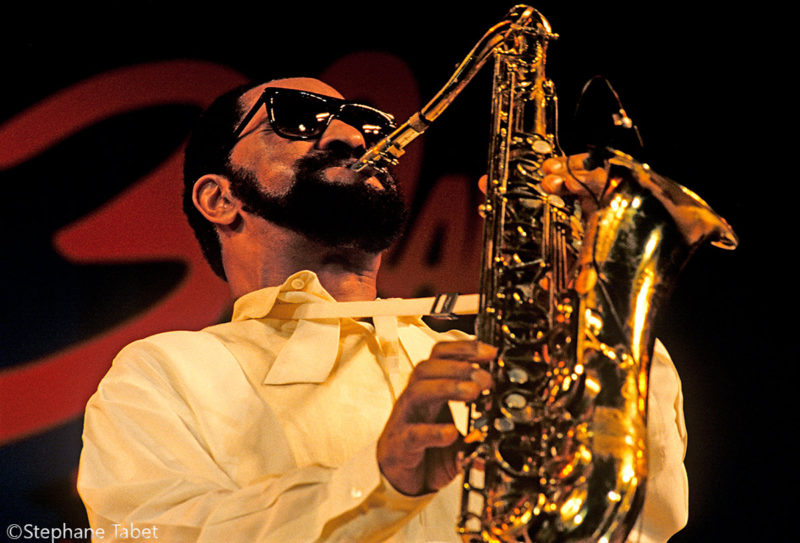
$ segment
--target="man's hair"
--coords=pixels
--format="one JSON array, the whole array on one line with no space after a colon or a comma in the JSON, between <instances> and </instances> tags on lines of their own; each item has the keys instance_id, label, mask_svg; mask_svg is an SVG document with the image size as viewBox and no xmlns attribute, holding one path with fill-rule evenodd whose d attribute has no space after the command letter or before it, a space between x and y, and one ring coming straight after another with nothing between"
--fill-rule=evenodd
<instances>
[{"instance_id":1,"label":"man's hair","mask_svg":"<svg viewBox=\"0 0 800 543\"><path fill-rule=\"evenodd\" d=\"M230 175L229 155L234 144L233 132L243 114L239 99L243 94L258 85L255 83L248 83L237 87L218 97L201 115L190 136L185 149L183 174L184 178L183 210L200 244L204 256L214 272L222 279L226 279L222 261L221 246L215 226L203 216L195 206L192 197L193 187L197 179L207 174Z\"/></svg>"}]
</instances>

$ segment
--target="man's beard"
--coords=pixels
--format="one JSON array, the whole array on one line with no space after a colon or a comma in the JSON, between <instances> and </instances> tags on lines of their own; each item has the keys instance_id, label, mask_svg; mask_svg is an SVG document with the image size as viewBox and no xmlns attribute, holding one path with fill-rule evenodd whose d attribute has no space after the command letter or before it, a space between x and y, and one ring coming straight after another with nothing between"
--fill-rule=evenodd
<instances>
[{"instance_id":1,"label":"man's beard","mask_svg":"<svg viewBox=\"0 0 800 543\"><path fill-rule=\"evenodd\" d=\"M314 241L330 247L352 248L372 253L378 253L388 248L402 234L407 214L407 208L393 178L389 174L378 177L385 190L380 190L368 185L362 179L349 185L326 180L324 169L328 167L348 165L352 160L352 151L334 147L330 150L319 151L298 160L295 165L295 182L285 195L275 196L266 193L259 185L254 175L250 172L234 168L229 172L232 193L243 202L243 209L273 223L299 233Z\"/></svg>"}]
</instances>

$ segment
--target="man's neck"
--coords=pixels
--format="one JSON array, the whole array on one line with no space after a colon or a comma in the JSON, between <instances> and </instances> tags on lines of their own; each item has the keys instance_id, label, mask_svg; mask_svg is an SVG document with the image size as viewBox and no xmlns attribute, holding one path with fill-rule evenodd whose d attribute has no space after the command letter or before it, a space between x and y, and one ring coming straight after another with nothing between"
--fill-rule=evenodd
<instances>
[{"instance_id":1,"label":"man's neck","mask_svg":"<svg viewBox=\"0 0 800 543\"><path fill-rule=\"evenodd\" d=\"M351 301L370 300L375 299L377 275L381 260L381 254L369 253L350 248L327 247L284 230L272 232L270 236L260 238L270 242L258 244L249 243L245 246L239 246L225 255L225 266L229 284L234 298L264 287L281 285L290 275L302 270L309 270L316 273L323 287L338 301Z\"/></svg>"},{"instance_id":2,"label":"man's neck","mask_svg":"<svg viewBox=\"0 0 800 543\"><path fill-rule=\"evenodd\" d=\"M376 290L377 266L373 270L349 271L334 267L324 267L319 270L315 270L322 285L337 301L350 301L373 300L377 295Z\"/></svg>"}]
</instances>

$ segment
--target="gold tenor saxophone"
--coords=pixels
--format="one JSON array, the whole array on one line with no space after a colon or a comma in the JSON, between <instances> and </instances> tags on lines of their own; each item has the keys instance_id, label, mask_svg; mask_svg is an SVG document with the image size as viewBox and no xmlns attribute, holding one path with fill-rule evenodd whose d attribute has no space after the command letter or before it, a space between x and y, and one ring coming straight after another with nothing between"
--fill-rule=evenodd
<instances>
[{"instance_id":1,"label":"gold tenor saxophone","mask_svg":"<svg viewBox=\"0 0 800 543\"><path fill-rule=\"evenodd\" d=\"M609 190L583 233L579 205L541 190L542 162L560 154L556 129L556 93L544 70L548 42L555 38L547 20L531 7L519 5L484 35L440 92L424 108L363 156L354 168L385 168L397 162L405 147L431 124L490 57L495 59L493 90L492 129L486 197L480 213L485 217L479 314L475 325L478 339L498 347L498 355L491 368L495 383L492 392L470 405L468 441L473 447L465 462L461 511L456 527L464 542L620 542L626 539L643 504L647 473L646 420L649 369L654 340L650 331L657 308L664 303L678 272L695 248L705 240L732 250L738 241L728 224L696 195L616 150L606 150Z\"/></svg>"}]
</instances>

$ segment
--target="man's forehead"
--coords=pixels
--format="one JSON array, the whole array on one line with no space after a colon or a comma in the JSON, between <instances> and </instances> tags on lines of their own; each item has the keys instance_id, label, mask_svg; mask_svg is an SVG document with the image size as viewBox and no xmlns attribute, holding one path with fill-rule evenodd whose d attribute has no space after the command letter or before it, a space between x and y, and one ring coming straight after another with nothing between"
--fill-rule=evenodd
<instances>
[{"instance_id":1,"label":"man's forehead","mask_svg":"<svg viewBox=\"0 0 800 543\"><path fill-rule=\"evenodd\" d=\"M242 102L246 108L251 106L261 94L266 87L275 87L302 90L339 98L343 98L343 96L331 86L317 79L302 77L294 77L274 80L257 86L247 91L242 97Z\"/></svg>"}]
</instances>

